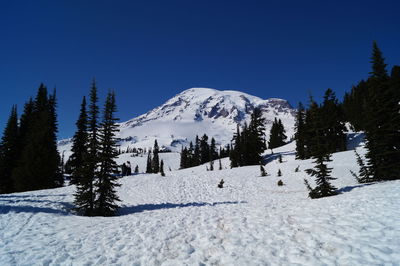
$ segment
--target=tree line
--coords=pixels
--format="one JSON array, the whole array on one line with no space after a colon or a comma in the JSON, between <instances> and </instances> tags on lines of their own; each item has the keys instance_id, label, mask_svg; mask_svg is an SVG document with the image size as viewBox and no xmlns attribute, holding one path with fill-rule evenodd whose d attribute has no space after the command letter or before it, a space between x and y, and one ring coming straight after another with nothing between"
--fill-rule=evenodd
<instances>
[{"instance_id":1,"label":"tree line","mask_svg":"<svg viewBox=\"0 0 400 266\"><path fill-rule=\"evenodd\" d=\"M34 99L31 98L25 103L23 112L18 120L17 107L13 106L4 131L0 144L0 193L8 193L53 188L58 187L63 185L63 178L60 168L61 161L57 148L57 130L58 132L56 107L57 105L55 89L52 94L49 94L45 85L41 84Z\"/></svg>"}]
</instances>

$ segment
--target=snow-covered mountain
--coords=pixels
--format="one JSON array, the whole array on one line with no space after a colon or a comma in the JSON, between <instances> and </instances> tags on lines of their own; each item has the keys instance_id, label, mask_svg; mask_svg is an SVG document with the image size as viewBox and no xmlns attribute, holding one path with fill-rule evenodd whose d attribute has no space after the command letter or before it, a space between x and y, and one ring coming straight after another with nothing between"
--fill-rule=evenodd
<instances>
[{"instance_id":1,"label":"snow-covered mountain","mask_svg":"<svg viewBox=\"0 0 400 266\"><path fill-rule=\"evenodd\" d=\"M210 137L214 137L218 144L224 145L230 143L232 136L236 129L237 124L242 125L246 122L249 122L252 111L257 107L261 109L266 120L267 137L271 126L275 118L281 119L287 132L289 138L294 135L295 110L286 100L274 98L266 99L267 100L238 91L222 91L214 89L204 88L191 88L173 97L165 103L142 115L120 124L120 131L117 136L121 139L121 143L122 148L129 146L143 148L152 147L156 138L161 146L169 147L173 150L180 150L181 145L186 145L191 141L193 141L195 136L206 134ZM68 141L63 141L60 145L60 150L68 150L70 145Z\"/></svg>"}]
</instances>

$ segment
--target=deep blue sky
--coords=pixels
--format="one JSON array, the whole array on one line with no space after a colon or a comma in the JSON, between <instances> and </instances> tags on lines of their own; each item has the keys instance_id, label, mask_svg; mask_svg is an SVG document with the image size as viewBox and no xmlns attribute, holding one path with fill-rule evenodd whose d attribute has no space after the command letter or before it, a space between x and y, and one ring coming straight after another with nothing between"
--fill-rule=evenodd
<instances>
[{"instance_id":1,"label":"deep blue sky","mask_svg":"<svg viewBox=\"0 0 400 266\"><path fill-rule=\"evenodd\" d=\"M19 112L29 96L34 96L40 83L44 82L49 88L58 87L60 138L72 136L82 96L87 94L92 78L95 77L102 95L106 93L108 88L114 88L117 94L118 116L124 121L148 111L183 90L192 87L240 90L263 98L276 97L287 99L296 107L298 101L307 102L307 96L310 91L318 101L326 88L331 87L340 98L355 83L368 75L372 40L377 40L389 65L400 64L400 1L266 1L172 0L114 1L21 1L1 0L0 5L0 82L2 93L0 100L0 128L3 129L12 104L18 104Z\"/></svg>"}]
</instances>

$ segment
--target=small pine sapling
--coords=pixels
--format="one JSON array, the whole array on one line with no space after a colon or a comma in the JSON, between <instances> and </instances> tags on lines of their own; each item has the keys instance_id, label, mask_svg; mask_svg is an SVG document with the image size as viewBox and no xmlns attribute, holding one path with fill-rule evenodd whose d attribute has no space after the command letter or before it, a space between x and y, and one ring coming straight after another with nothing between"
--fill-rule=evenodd
<instances>
[{"instance_id":1,"label":"small pine sapling","mask_svg":"<svg viewBox=\"0 0 400 266\"><path fill-rule=\"evenodd\" d=\"M284 184L282 180L279 180L277 183L278 186L283 186Z\"/></svg>"},{"instance_id":2,"label":"small pine sapling","mask_svg":"<svg viewBox=\"0 0 400 266\"><path fill-rule=\"evenodd\" d=\"M278 162L280 163L284 162L282 160L282 155L280 154L278 158Z\"/></svg>"},{"instance_id":3,"label":"small pine sapling","mask_svg":"<svg viewBox=\"0 0 400 266\"><path fill-rule=\"evenodd\" d=\"M222 167L222 163L220 158L219 161L219 170L220 170L224 169Z\"/></svg>"},{"instance_id":4,"label":"small pine sapling","mask_svg":"<svg viewBox=\"0 0 400 266\"><path fill-rule=\"evenodd\" d=\"M299 172L300 171L299 167L300 168L299 164L295 169L295 172Z\"/></svg>"},{"instance_id":5,"label":"small pine sapling","mask_svg":"<svg viewBox=\"0 0 400 266\"><path fill-rule=\"evenodd\" d=\"M366 166L363 160L356 150L355 152L357 160L357 164L359 165L360 169L359 168L359 173L358 175L354 172L350 170L350 172L355 179L356 179L358 183L366 183L373 182L374 180L372 174L371 174L369 169L368 166Z\"/></svg>"},{"instance_id":6,"label":"small pine sapling","mask_svg":"<svg viewBox=\"0 0 400 266\"><path fill-rule=\"evenodd\" d=\"M282 176L282 173L280 169L278 169L277 177L278 175L279 177Z\"/></svg>"},{"instance_id":7,"label":"small pine sapling","mask_svg":"<svg viewBox=\"0 0 400 266\"><path fill-rule=\"evenodd\" d=\"M218 183L218 188L223 188L224 181L222 178L219 184Z\"/></svg>"},{"instance_id":8,"label":"small pine sapling","mask_svg":"<svg viewBox=\"0 0 400 266\"><path fill-rule=\"evenodd\" d=\"M267 171L266 173L265 169L261 163L260 165L260 169L261 175L262 177L267 176Z\"/></svg>"},{"instance_id":9,"label":"small pine sapling","mask_svg":"<svg viewBox=\"0 0 400 266\"><path fill-rule=\"evenodd\" d=\"M139 168L137 164L134 170L134 173L137 174L139 173Z\"/></svg>"}]
</instances>

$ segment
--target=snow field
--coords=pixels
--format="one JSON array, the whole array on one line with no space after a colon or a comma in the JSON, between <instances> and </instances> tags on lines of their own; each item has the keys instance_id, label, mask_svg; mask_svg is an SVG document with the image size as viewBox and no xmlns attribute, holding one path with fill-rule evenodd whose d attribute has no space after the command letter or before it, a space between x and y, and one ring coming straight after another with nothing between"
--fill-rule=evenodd
<instances>
[{"instance_id":1,"label":"snow field","mask_svg":"<svg viewBox=\"0 0 400 266\"><path fill-rule=\"evenodd\" d=\"M312 167L312 160L296 161L294 157L294 144L292 143L266 154L268 176L260 177L259 165L232 169L206 171L206 165L177 171L166 170L166 178L156 174L141 174L122 178L118 192L121 199L120 217L78 217L72 212L74 187L70 186L62 188L4 195L0 195L0 265L236 265L400 265L400 208L400 181L358 186L348 171L357 169L353 150L332 155L333 176L339 178L332 183L343 192L337 196L313 200L308 198L303 179L308 177L303 170ZM165 154L165 161L179 165L179 158L172 154ZM223 177L226 187L218 190L217 185ZM130 159L133 167L137 164L141 157ZM283 154L283 163L278 163L277 154ZM281 178L285 185L279 188L276 183ZM222 159L223 165L228 168L229 159ZM279 168L282 172L282 177L275 176ZM299 164L300 172L293 172ZM126 161L122 154L120 163ZM217 161L214 166L218 169Z\"/></svg>"}]
</instances>

